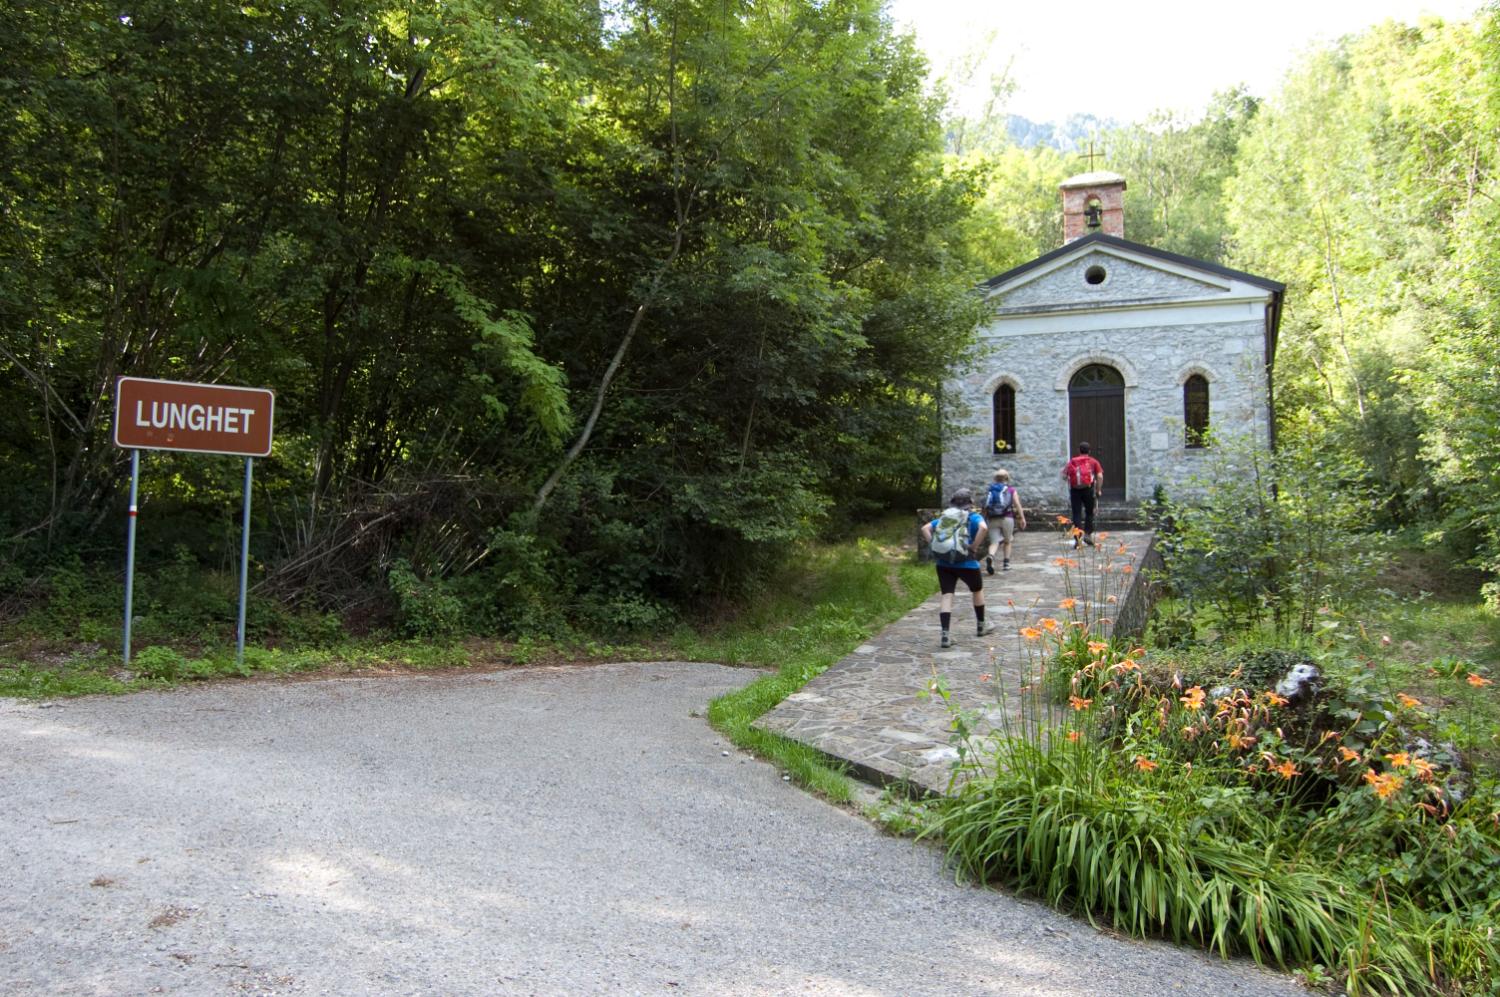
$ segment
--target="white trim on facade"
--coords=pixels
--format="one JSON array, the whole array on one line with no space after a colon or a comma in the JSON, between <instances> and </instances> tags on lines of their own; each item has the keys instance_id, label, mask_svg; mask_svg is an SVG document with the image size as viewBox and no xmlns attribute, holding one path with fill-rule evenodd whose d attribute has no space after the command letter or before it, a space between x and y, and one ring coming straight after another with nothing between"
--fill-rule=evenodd
<instances>
[{"instance_id":1,"label":"white trim on facade","mask_svg":"<svg viewBox=\"0 0 1500 997\"><path fill-rule=\"evenodd\" d=\"M1176 382L1180 388L1184 386L1187 379L1195 374L1201 375L1209 382L1210 386L1222 380L1221 376L1215 372L1213 368L1201 361L1196 359L1180 367L1176 375ZM1212 404L1212 392L1210 398Z\"/></svg>"},{"instance_id":2,"label":"white trim on facade","mask_svg":"<svg viewBox=\"0 0 1500 997\"><path fill-rule=\"evenodd\" d=\"M1060 256L1048 265L1031 270L1000 286L990 289L986 296L986 300L1012 292L1040 278L1065 268L1092 254L1106 255L1214 288L1229 292L1237 285L1244 287L1252 286L1238 281L1160 259L1156 257L1133 253L1116 247L1095 243L1080 246L1077 251ZM1105 282L1091 287L1102 288L1108 285L1108 275Z\"/></svg>"}]
</instances>

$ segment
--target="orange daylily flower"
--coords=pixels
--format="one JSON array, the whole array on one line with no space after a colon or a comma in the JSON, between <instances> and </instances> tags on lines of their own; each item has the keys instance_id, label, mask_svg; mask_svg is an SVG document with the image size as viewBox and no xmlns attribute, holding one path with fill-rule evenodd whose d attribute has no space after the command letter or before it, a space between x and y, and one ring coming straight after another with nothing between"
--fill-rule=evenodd
<instances>
[{"instance_id":1,"label":"orange daylily flower","mask_svg":"<svg viewBox=\"0 0 1500 997\"><path fill-rule=\"evenodd\" d=\"M1071 610L1076 606L1077 602L1076 598L1068 597L1060 601L1059 606L1060 609Z\"/></svg>"},{"instance_id":2,"label":"orange daylily flower","mask_svg":"<svg viewBox=\"0 0 1500 997\"><path fill-rule=\"evenodd\" d=\"M1273 691L1268 691L1264 694L1269 704L1280 707L1286 705L1289 700Z\"/></svg>"},{"instance_id":3,"label":"orange daylily flower","mask_svg":"<svg viewBox=\"0 0 1500 997\"><path fill-rule=\"evenodd\" d=\"M1103 641L1089 641L1087 647L1091 654L1095 655L1099 655L1108 650L1109 644Z\"/></svg>"},{"instance_id":4,"label":"orange daylily flower","mask_svg":"<svg viewBox=\"0 0 1500 997\"><path fill-rule=\"evenodd\" d=\"M1405 693L1398 693L1396 697L1401 706L1409 708L1413 708L1421 705L1421 701Z\"/></svg>"},{"instance_id":5,"label":"orange daylily flower","mask_svg":"<svg viewBox=\"0 0 1500 997\"><path fill-rule=\"evenodd\" d=\"M986 683L992 680L992 675L988 673L984 673L978 676L978 680L982 683Z\"/></svg>"},{"instance_id":6,"label":"orange daylily flower","mask_svg":"<svg viewBox=\"0 0 1500 997\"><path fill-rule=\"evenodd\" d=\"M1411 758L1407 752L1388 753L1384 757L1396 767L1406 767L1410 765Z\"/></svg>"},{"instance_id":7,"label":"orange daylily flower","mask_svg":"<svg viewBox=\"0 0 1500 997\"><path fill-rule=\"evenodd\" d=\"M1469 673L1465 681L1470 685L1477 688L1487 686L1492 684L1492 680L1474 673Z\"/></svg>"},{"instance_id":8,"label":"orange daylily flower","mask_svg":"<svg viewBox=\"0 0 1500 997\"><path fill-rule=\"evenodd\" d=\"M1159 767L1157 763L1148 759L1143 756L1137 755L1134 760L1135 767L1139 770L1145 772L1153 771Z\"/></svg>"},{"instance_id":9,"label":"orange daylily flower","mask_svg":"<svg viewBox=\"0 0 1500 997\"><path fill-rule=\"evenodd\" d=\"M1118 602L1118 596L1111 594L1106 597L1106 603L1114 604Z\"/></svg>"},{"instance_id":10,"label":"orange daylily flower","mask_svg":"<svg viewBox=\"0 0 1500 997\"><path fill-rule=\"evenodd\" d=\"M1074 526L1071 533L1074 538L1078 538L1084 536L1084 532L1081 528Z\"/></svg>"},{"instance_id":11,"label":"orange daylily flower","mask_svg":"<svg viewBox=\"0 0 1500 997\"><path fill-rule=\"evenodd\" d=\"M1056 522L1061 525L1070 523L1069 517L1063 515L1056 515Z\"/></svg>"},{"instance_id":12,"label":"orange daylily flower","mask_svg":"<svg viewBox=\"0 0 1500 997\"><path fill-rule=\"evenodd\" d=\"M1146 649L1142 646L1137 646L1129 651L1129 656L1135 658L1140 658L1146 656Z\"/></svg>"},{"instance_id":13,"label":"orange daylily flower","mask_svg":"<svg viewBox=\"0 0 1500 997\"><path fill-rule=\"evenodd\" d=\"M1258 739L1254 737L1242 734L1237 730L1230 730L1227 734L1227 740L1232 750L1241 750L1254 745Z\"/></svg>"},{"instance_id":14,"label":"orange daylily flower","mask_svg":"<svg viewBox=\"0 0 1500 997\"><path fill-rule=\"evenodd\" d=\"M1041 631L1033 627L1024 627L1019 630L1020 635L1029 640L1035 640L1041 637Z\"/></svg>"},{"instance_id":15,"label":"orange daylily flower","mask_svg":"<svg viewBox=\"0 0 1500 997\"><path fill-rule=\"evenodd\" d=\"M1101 542L1109 538L1110 534L1108 531L1101 531L1096 534L1096 540L1101 541Z\"/></svg>"},{"instance_id":16,"label":"orange daylily flower","mask_svg":"<svg viewBox=\"0 0 1500 997\"><path fill-rule=\"evenodd\" d=\"M1411 767L1415 769L1420 777L1425 781L1430 781L1433 777L1435 769L1431 762L1420 758L1415 758L1411 760Z\"/></svg>"},{"instance_id":17,"label":"orange daylily flower","mask_svg":"<svg viewBox=\"0 0 1500 997\"><path fill-rule=\"evenodd\" d=\"M1133 572L1134 568L1128 564L1120 566L1119 570L1125 574L1129 574Z\"/></svg>"},{"instance_id":18,"label":"orange daylily flower","mask_svg":"<svg viewBox=\"0 0 1500 997\"><path fill-rule=\"evenodd\" d=\"M1080 738L1080 732L1076 730L1071 730L1067 735L1067 740L1070 742L1077 742Z\"/></svg>"},{"instance_id":19,"label":"orange daylily flower","mask_svg":"<svg viewBox=\"0 0 1500 997\"><path fill-rule=\"evenodd\" d=\"M1376 774L1371 770L1367 770L1362 778L1371 785L1378 796L1383 800L1388 798L1401 788L1405 781L1400 776L1392 774Z\"/></svg>"},{"instance_id":20,"label":"orange daylily flower","mask_svg":"<svg viewBox=\"0 0 1500 997\"><path fill-rule=\"evenodd\" d=\"M1085 698L1072 695L1069 698L1070 704L1075 711L1082 711L1088 709L1092 703L1092 698Z\"/></svg>"},{"instance_id":21,"label":"orange daylily flower","mask_svg":"<svg viewBox=\"0 0 1500 997\"><path fill-rule=\"evenodd\" d=\"M1128 553L1128 548L1126 544L1122 542L1116 549L1114 552L1117 555L1124 555Z\"/></svg>"},{"instance_id":22,"label":"orange daylily flower","mask_svg":"<svg viewBox=\"0 0 1500 997\"><path fill-rule=\"evenodd\" d=\"M1270 766L1271 771L1274 771L1284 779L1290 779L1301 774L1291 759L1285 759L1279 764Z\"/></svg>"},{"instance_id":23,"label":"orange daylily flower","mask_svg":"<svg viewBox=\"0 0 1500 997\"><path fill-rule=\"evenodd\" d=\"M1354 762L1360 759L1359 753L1346 746L1340 746L1339 751L1340 755L1345 761Z\"/></svg>"},{"instance_id":24,"label":"orange daylily flower","mask_svg":"<svg viewBox=\"0 0 1500 997\"><path fill-rule=\"evenodd\" d=\"M1206 694L1202 688L1198 686L1194 686L1187 690L1186 694L1180 697L1180 700L1187 709L1195 711L1201 709L1204 704Z\"/></svg>"},{"instance_id":25,"label":"orange daylily flower","mask_svg":"<svg viewBox=\"0 0 1500 997\"><path fill-rule=\"evenodd\" d=\"M1049 632L1055 632L1060 629L1060 623L1054 618L1046 617L1037 621L1039 626L1043 629Z\"/></svg>"}]
</instances>

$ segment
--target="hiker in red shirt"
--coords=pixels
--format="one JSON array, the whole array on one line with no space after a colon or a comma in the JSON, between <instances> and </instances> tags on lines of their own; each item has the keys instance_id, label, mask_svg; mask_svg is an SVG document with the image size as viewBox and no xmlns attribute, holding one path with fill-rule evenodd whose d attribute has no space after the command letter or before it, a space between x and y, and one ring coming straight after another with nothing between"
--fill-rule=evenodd
<instances>
[{"instance_id":1,"label":"hiker in red shirt","mask_svg":"<svg viewBox=\"0 0 1500 997\"><path fill-rule=\"evenodd\" d=\"M1072 519L1074 530L1081 530L1082 541L1093 547L1094 542L1092 538L1097 497L1102 490L1104 472L1099 462L1090 455L1090 444L1081 441L1078 445L1078 455L1070 459L1062 470L1062 475L1069 485ZM1079 545L1078 535L1075 534L1074 547Z\"/></svg>"}]
</instances>

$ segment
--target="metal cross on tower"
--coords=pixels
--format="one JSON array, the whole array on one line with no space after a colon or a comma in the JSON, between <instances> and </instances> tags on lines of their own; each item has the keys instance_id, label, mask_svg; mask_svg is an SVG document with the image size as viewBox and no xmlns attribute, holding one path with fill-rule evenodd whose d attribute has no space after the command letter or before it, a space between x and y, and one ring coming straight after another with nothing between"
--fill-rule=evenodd
<instances>
[{"instance_id":1,"label":"metal cross on tower","mask_svg":"<svg viewBox=\"0 0 1500 997\"><path fill-rule=\"evenodd\" d=\"M1097 158L1103 159L1104 153L1101 149L1096 151L1094 142L1090 140L1087 154L1080 156L1079 159L1087 159L1089 166L1089 171L1092 172L1095 166L1094 160Z\"/></svg>"}]
</instances>

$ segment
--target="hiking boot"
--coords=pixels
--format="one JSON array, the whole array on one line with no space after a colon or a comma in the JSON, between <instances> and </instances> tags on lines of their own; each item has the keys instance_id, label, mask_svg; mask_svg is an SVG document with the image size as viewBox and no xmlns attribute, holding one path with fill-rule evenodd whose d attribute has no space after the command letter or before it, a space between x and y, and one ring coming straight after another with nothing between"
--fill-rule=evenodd
<instances>
[{"instance_id":1,"label":"hiking boot","mask_svg":"<svg viewBox=\"0 0 1500 997\"><path fill-rule=\"evenodd\" d=\"M993 557L986 557L986 570L988 575L995 575L995 570L993 564Z\"/></svg>"},{"instance_id":2,"label":"hiking boot","mask_svg":"<svg viewBox=\"0 0 1500 997\"><path fill-rule=\"evenodd\" d=\"M1091 547L1095 546L1095 542L1091 535L1085 535L1083 538L1083 542L1087 545Z\"/></svg>"},{"instance_id":3,"label":"hiking boot","mask_svg":"<svg viewBox=\"0 0 1500 997\"><path fill-rule=\"evenodd\" d=\"M996 629L996 625L990 621L984 621L977 624L977 636L983 637L993 633Z\"/></svg>"},{"instance_id":4,"label":"hiking boot","mask_svg":"<svg viewBox=\"0 0 1500 997\"><path fill-rule=\"evenodd\" d=\"M940 646L943 648L947 648L952 646L952 642L949 631L944 630L941 634L940 641Z\"/></svg>"},{"instance_id":5,"label":"hiking boot","mask_svg":"<svg viewBox=\"0 0 1500 997\"><path fill-rule=\"evenodd\" d=\"M1006 571L1010 570L1010 561L1008 558L1004 558L1002 564L1002 570Z\"/></svg>"}]
</instances>

